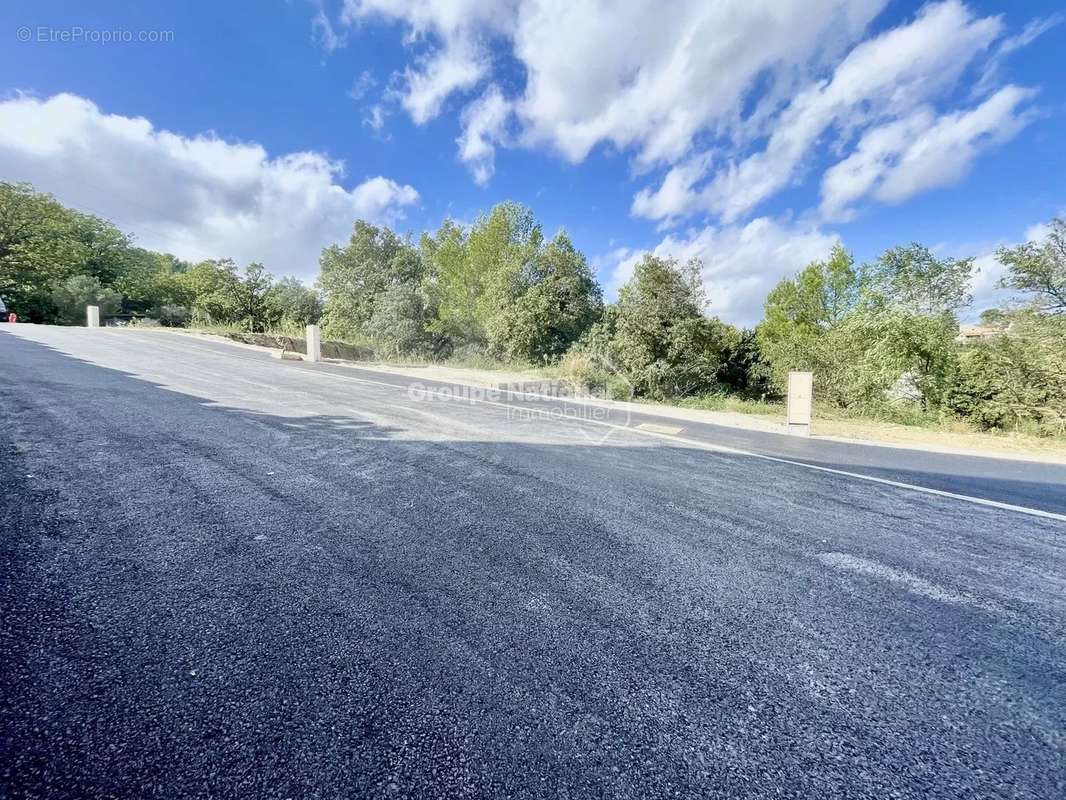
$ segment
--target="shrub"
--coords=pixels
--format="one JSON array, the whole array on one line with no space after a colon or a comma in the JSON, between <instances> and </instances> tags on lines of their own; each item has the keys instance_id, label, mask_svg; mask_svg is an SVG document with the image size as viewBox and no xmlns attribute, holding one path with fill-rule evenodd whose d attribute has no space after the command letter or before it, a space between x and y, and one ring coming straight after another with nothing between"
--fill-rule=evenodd
<instances>
[{"instance_id":1,"label":"shrub","mask_svg":"<svg viewBox=\"0 0 1066 800\"><path fill-rule=\"evenodd\" d=\"M728 336L728 326L704 316L703 311L706 304L698 262L694 261L681 266L675 261L647 255L636 267L632 278L622 289L613 319L614 335L611 341L610 354L631 383L636 394L659 399L683 396L709 390L717 386L717 375Z\"/></svg>"},{"instance_id":2,"label":"shrub","mask_svg":"<svg viewBox=\"0 0 1066 800\"><path fill-rule=\"evenodd\" d=\"M959 357L958 377L949 394L949 403L956 412L983 428L1028 430L1047 435L1066 434L1066 319L1024 314L1018 317L1007 334L963 347Z\"/></svg>"},{"instance_id":3,"label":"shrub","mask_svg":"<svg viewBox=\"0 0 1066 800\"><path fill-rule=\"evenodd\" d=\"M86 317L86 307L90 305L99 306L101 319L116 314L121 306L121 295L104 287L96 277L82 274L70 277L53 290L51 298L61 324L84 324Z\"/></svg>"},{"instance_id":4,"label":"shrub","mask_svg":"<svg viewBox=\"0 0 1066 800\"><path fill-rule=\"evenodd\" d=\"M861 409L870 412L883 411L890 402L910 399L924 409L940 408L955 376L957 358L954 342L957 326L951 314L930 316L900 311L882 311L856 310L836 326L809 342L808 364L815 374L816 394L836 407Z\"/></svg>"},{"instance_id":5,"label":"shrub","mask_svg":"<svg viewBox=\"0 0 1066 800\"><path fill-rule=\"evenodd\" d=\"M165 305L150 310L150 316L159 322L159 324L165 327L183 327L187 325L191 317L189 309L185 306L171 305Z\"/></svg>"},{"instance_id":6,"label":"shrub","mask_svg":"<svg viewBox=\"0 0 1066 800\"><path fill-rule=\"evenodd\" d=\"M613 375L606 362L588 349L576 345L559 360L559 374L573 386L579 392L597 395L607 395L608 385Z\"/></svg>"},{"instance_id":7,"label":"shrub","mask_svg":"<svg viewBox=\"0 0 1066 800\"><path fill-rule=\"evenodd\" d=\"M398 285L388 289L377 298L374 311L366 327L368 335L374 340L381 355L385 357L418 356L423 357L441 354L448 342L444 337L429 330L429 324L436 317L426 294L416 286Z\"/></svg>"},{"instance_id":8,"label":"shrub","mask_svg":"<svg viewBox=\"0 0 1066 800\"><path fill-rule=\"evenodd\" d=\"M732 392L746 399L763 399L777 395L772 379L771 366L762 356L758 345L756 333L751 330L734 330L725 337L726 342L722 351L720 364L716 376L718 382Z\"/></svg>"}]
</instances>

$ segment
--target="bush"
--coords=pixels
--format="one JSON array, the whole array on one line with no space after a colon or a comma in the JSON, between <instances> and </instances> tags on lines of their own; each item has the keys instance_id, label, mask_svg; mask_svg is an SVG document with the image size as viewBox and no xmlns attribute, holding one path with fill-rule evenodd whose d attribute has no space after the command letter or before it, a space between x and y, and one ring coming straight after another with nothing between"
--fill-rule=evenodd
<instances>
[{"instance_id":1,"label":"bush","mask_svg":"<svg viewBox=\"0 0 1066 800\"><path fill-rule=\"evenodd\" d=\"M97 278L89 275L75 275L62 282L52 293L51 298L61 324L75 325L84 324L86 319L86 307L90 305L99 306L101 319L115 315L121 306L121 295L105 288Z\"/></svg>"},{"instance_id":2,"label":"bush","mask_svg":"<svg viewBox=\"0 0 1066 800\"><path fill-rule=\"evenodd\" d=\"M815 374L816 394L836 407L857 409L875 413L883 412L890 403L910 400L925 410L941 408L955 375L957 359L954 340L958 327L950 314L928 316L901 311L881 311L857 310L819 337L808 341L807 363Z\"/></svg>"},{"instance_id":3,"label":"bush","mask_svg":"<svg viewBox=\"0 0 1066 800\"><path fill-rule=\"evenodd\" d=\"M398 285L388 289L377 298L374 311L366 327L368 335L374 340L381 355L387 358L392 357L412 356L425 357L439 355L446 349L447 341L444 337L429 330L429 324L436 316L425 293L416 286Z\"/></svg>"},{"instance_id":4,"label":"bush","mask_svg":"<svg viewBox=\"0 0 1066 800\"><path fill-rule=\"evenodd\" d=\"M188 323L190 319L190 312L188 308L184 306L170 305L164 305L151 310L149 315L156 320L164 327L185 327Z\"/></svg>"},{"instance_id":5,"label":"bush","mask_svg":"<svg viewBox=\"0 0 1066 800\"><path fill-rule=\"evenodd\" d=\"M577 391L596 395L605 394L611 374L602 360L596 357L587 349L575 345L559 360L559 374L574 387Z\"/></svg>"},{"instance_id":6,"label":"bush","mask_svg":"<svg viewBox=\"0 0 1066 800\"><path fill-rule=\"evenodd\" d=\"M717 374L717 381L731 392L745 399L764 399L778 396L773 383L770 364L764 359L759 349L756 334L753 330L740 330L727 337Z\"/></svg>"},{"instance_id":7,"label":"bush","mask_svg":"<svg viewBox=\"0 0 1066 800\"><path fill-rule=\"evenodd\" d=\"M680 265L675 261L648 255L636 266L632 279L622 288L613 320L614 334L609 347L611 356L631 383L636 394L658 399L679 397L711 390L717 387L717 377L730 329L718 320L708 318L702 313L706 304L698 262Z\"/></svg>"},{"instance_id":8,"label":"bush","mask_svg":"<svg viewBox=\"0 0 1066 800\"><path fill-rule=\"evenodd\" d=\"M995 338L965 346L960 354L957 380L948 397L951 407L959 414L981 427L1031 431L1046 435L1061 435L1066 432L1066 319L1025 314L1019 316L1008 332Z\"/></svg>"},{"instance_id":9,"label":"bush","mask_svg":"<svg viewBox=\"0 0 1066 800\"><path fill-rule=\"evenodd\" d=\"M280 325L285 329L302 334L307 325L318 324L323 312L322 299L316 291L306 286L296 278L288 277L280 280L271 287L267 296L267 302L272 308L272 318L280 320Z\"/></svg>"},{"instance_id":10,"label":"bush","mask_svg":"<svg viewBox=\"0 0 1066 800\"><path fill-rule=\"evenodd\" d=\"M725 328L719 321L700 317L678 320L654 338L646 336L644 331L621 327L617 343L619 362L637 395L660 400L691 395L713 390L718 386L717 376L721 365L721 354L725 346Z\"/></svg>"}]
</instances>

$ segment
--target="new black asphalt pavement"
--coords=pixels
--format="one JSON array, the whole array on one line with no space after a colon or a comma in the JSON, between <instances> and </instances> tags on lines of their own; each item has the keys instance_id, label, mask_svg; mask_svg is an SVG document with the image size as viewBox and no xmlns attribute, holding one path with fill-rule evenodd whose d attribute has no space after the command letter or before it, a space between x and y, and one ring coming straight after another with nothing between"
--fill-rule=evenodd
<instances>
[{"instance_id":1,"label":"new black asphalt pavement","mask_svg":"<svg viewBox=\"0 0 1066 800\"><path fill-rule=\"evenodd\" d=\"M960 797L1056 798L1066 796L1066 522L627 430L641 419L552 419L542 403L476 402L411 391L409 379L342 367L285 363L250 350L164 333L15 326L0 334L0 797ZM679 422L690 439L1054 513L1064 509L1064 467L792 439Z\"/></svg>"}]
</instances>

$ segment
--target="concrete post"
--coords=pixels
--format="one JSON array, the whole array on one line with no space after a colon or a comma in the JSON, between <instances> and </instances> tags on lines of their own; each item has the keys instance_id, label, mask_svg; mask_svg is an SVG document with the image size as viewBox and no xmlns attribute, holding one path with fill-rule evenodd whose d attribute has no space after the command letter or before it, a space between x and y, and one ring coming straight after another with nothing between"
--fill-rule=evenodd
<instances>
[{"instance_id":1,"label":"concrete post","mask_svg":"<svg viewBox=\"0 0 1066 800\"><path fill-rule=\"evenodd\" d=\"M87 308L87 327L92 328L96 328L100 327L100 315L98 306L90 305Z\"/></svg>"},{"instance_id":2,"label":"concrete post","mask_svg":"<svg viewBox=\"0 0 1066 800\"><path fill-rule=\"evenodd\" d=\"M813 387L813 373L807 372L790 371L788 378L787 417L787 430L789 434L801 436L810 436L812 411Z\"/></svg>"},{"instance_id":3,"label":"concrete post","mask_svg":"<svg viewBox=\"0 0 1066 800\"><path fill-rule=\"evenodd\" d=\"M308 325L306 329L306 353L305 360L311 362L317 362L321 360L321 337L319 325Z\"/></svg>"}]
</instances>

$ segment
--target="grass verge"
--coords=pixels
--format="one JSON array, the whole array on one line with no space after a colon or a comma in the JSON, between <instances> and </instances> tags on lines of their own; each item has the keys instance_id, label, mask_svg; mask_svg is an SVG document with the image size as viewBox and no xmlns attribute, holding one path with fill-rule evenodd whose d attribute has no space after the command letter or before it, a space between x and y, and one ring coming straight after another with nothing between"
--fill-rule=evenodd
<instances>
[{"instance_id":1,"label":"grass verge","mask_svg":"<svg viewBox=\"0 0 1066 800\"><path fill-rule=\"evenodd\" d=\"M880 416L872 416L816 405L812 427L816 436L838 437L912 447L994 453L1006 455L1036 455L1066 458L1066 436L1041 436L1019 431L979 430L956 417L933 415L905 407L890 407ZM377 363L397 367L442 367L454 371L469 371L473 383L484 383L484 376L476 373L502 373L527 375L532 378L565 378L558 366L537 367L522 363L506 363L484 354L459 354L440 361L421 359L389 359ZM722 393L713 393L666 402L637 400L650 406L673 407L749 416L764 421L785 422L785 407L783 402L747 399ZM372 352L372 343L365 341L336 342L364 354L356 361L377 361ZM218 326L183 330L225 336L246 333L236 328ZM276 331L267 336L293 336L293 331Z\"/></svg>"}]
</instances>

